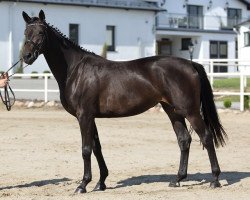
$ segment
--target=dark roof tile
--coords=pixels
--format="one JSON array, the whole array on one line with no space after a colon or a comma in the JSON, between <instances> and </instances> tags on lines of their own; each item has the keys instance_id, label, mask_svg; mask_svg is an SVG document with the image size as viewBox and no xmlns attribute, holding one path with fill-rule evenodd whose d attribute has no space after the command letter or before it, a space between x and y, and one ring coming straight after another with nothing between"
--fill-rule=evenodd
<instances>
[{"instance_id":1,"label":"dark roof tile","mask_svg":"<svg viewBox=\"0 0 250 200\"><path fill-rule=\"evenodd\" d=\"M161 11L165 10L159 7L158 7L157 3L143 1L141 0L18 0L19 2L36 3L53 4L68 5L87 6L99 7L112 8L126 9L143 10L157 11ZM18 1L16 0L7 0L10 1Z\"/></svg>"}]
</instances>

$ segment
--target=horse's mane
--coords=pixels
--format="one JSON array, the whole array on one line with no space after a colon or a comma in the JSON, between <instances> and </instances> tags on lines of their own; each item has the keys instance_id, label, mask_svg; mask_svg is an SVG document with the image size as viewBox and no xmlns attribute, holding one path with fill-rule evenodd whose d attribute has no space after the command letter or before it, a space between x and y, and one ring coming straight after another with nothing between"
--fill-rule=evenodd
<instances>
[{"instance_id":1,"label":"horse's mane","mask_svg":"<svg viewBox=\"0 0 250 200\"><path fill-rule=\"evenodd\" d=\"M65 35L56 27L45 22L46 25L63 40L65 40L74 47L75 47L86 53L89 53L93 55L97 55L95 53L88 50L75 43L74 41L70 39Z\"/></svg>"}]
</instances>

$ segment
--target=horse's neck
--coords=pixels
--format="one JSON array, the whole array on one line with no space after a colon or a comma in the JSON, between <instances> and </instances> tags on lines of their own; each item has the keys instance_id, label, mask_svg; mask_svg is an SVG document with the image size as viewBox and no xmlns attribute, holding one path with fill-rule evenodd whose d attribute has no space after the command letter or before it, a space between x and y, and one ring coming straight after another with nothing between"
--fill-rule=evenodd
<instances>
[{"instance_id":1,"label":"horse's neck","mask_svg":"<svg viewBox=\"0 0 250 200\"><path fill-rule=\"evenodd\" d=\"M56 34L51 31L50 35L49 36L48 46L46 51L44 54L46 60L54 76L58 83L59 87L61 91L65 89L68 70L73 64L73 62L77 62L75 61L80 60L83 55L81 55L80 51L75 48L71 48L69 47L65 48L65 46L63 43L63 41L58 39L56 35Z\"/></svg>"}]
</instances>

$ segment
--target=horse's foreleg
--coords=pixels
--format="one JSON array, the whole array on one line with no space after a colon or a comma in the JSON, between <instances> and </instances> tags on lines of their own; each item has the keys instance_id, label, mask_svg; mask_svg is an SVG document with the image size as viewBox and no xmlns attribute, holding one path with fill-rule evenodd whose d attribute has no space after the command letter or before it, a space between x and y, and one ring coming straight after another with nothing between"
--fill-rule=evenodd
<instances>
[{"instance_id":1,"label":"horse's foreleg","mask_svg":"<svg viewBox=\"0 0 250 200\"><path fill-rule=\"evenodd\" d=\"M84 116L79 116L78 118L80 126L82 139L82 156L84 163L84 173L83 177L82 182L77 188L75 191L75 193L86 193L86 187L88 183L92 180L91 163L91 156L93 145L93 132L94 118L88 117L90 116L82 115Z\"/></svg>"},{"instance_id":2,"label":"horse's foreleg","mask_svg":"<svg viewBox=\"0 0 250 200\"><path fill-rule=\"evenodd\" d=\"M210 187L214 188L216 187L220 187L220 184L218 178L221 171L220 170L220 169L217 158L213 141L213 137L211 132L209 131L204 122L200 114L197 114L193 116L189 116L188 119L190 122L192 126L199 136L201 141L203 145L207 150L211 166L213 176L214 180L211 182Z\"/></svg>"},{"instance_id":3,"label":"horse's foreleg","mask_svg":"<svg viewBox=\"0 0 250 200\"><path fill-rule=\"evenodd\" d=\"M171 187L175 187L179 186L180 181L186 178L187 176L188 160L189 156L190 144L192 139L187 129L184 117L183 117L180 115L175 113L172 107L171 107L166 104L162 104L162 106L164 110L168 115L170 119L174 130L176 134L181 153L180 159L180 163L178 173L176 179L170 182L169 186Z\"/></svg>"},{"instance_id":4,"label":"horse's foreleg","mask_svg":"<svg viewBox=\"0 0 250 200\"><path fill-rule=\"evenodd\" d=\"M100 172L100 179L96 186L94 190L105 190L106 188L105 181L108 175L108 170L104 159L102 154L100 141L99 140L98 132L96 126L95 122L94 125L94 134L93 145L93 149L94 155L95 155L99 166Z\"/></svg>"}]
</instances>

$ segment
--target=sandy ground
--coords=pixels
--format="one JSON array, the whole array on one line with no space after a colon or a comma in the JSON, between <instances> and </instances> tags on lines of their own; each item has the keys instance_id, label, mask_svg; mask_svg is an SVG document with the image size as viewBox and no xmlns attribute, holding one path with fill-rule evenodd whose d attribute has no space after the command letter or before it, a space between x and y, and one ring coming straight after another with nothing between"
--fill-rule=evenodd
<instances>
[{"instance_id":1,"label":"sandy ground","mask_svg":"<svg viewBox=\"0 0 250 200\"><path fill-rule=\"evenodd\" d=\"M88 194L72 195L82 177L83 165L81 155L81 143L79 127L76 120L63 110L49 109L21 109L15 108L10 112L1 109L0 148L0 156L1 160L0 171L0 199L32 199L36 200L57 199L63 200L68 199L76 200L81 199L112 199L223 199L250 199L250 112L241 113L230 111L220 113L221 120L229 136L227 147L218 149L217 153L222 172L220 178L222 187L217 189L209 189L209 182L211 178L210 166L206 150L202 150L197 134L192 133L193 142L191 146L188 175L187 180L181 183L181 187L177 188L168 187L169 182L174 178L179 166L179 148L169 120L165 114L160 112L148 112L134 117L115 119L96 119L103 152L110 174L106 182L108 189L103 192L91 192L99 178L98 165L93 155L92 157L93 181L87 186Z\"/></svg>"}]
</instances>

